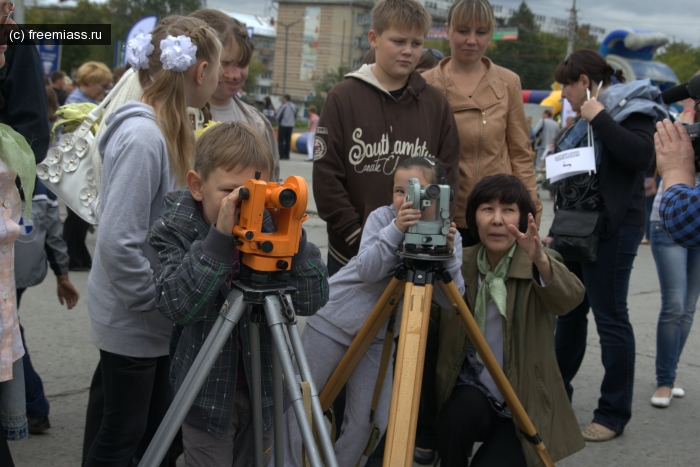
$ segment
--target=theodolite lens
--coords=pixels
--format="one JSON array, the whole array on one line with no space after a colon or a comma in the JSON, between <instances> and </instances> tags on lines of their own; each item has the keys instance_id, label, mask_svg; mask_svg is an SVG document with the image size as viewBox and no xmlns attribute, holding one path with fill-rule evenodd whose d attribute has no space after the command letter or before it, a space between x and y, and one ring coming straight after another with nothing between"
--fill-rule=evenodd
<instances>
[{"instance_id":1,"label":"theodolite lens","mask_svg":"<svg viewBox=\"0 0 700 467\"><path fill-rule=\"evenodd\" d=\"M425 189L426 198L434 200L439 199L440 195L440 189L438 185L428 185Z\"/></svg>"},{"instance_id":2,"label":"theodolite lens","mask_svg":"<svg viewBox=\"0 0 700 467\"><path fill-rule=\"evenodd\" d=\"M287 188L279 192L278 198L280 205L285 208L290 208L295 205L297 200L297 196L294 190Z\"/></svg>"}]
</instances>

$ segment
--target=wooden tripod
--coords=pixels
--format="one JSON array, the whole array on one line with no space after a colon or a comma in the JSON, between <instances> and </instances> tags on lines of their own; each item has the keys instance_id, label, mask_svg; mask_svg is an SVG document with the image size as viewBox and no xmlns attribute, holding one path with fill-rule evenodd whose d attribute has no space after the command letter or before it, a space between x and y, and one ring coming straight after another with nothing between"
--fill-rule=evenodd
<instances>
[{"instance_id":1,"label":"wooden tripod","mask_svg":"<svg viewBox=\"0 0 700 467\"><path fill-rule=\"evenodd\" d=\"M479 329L470 311L449 274L442 266L443 260L420 259L405 257L404 262L388 285L320 395L322 410L327 411L354 370L374 338L403 295L404 299L392 394L383 465L394 467L412 467L424 360L433 288L436 280L455 310L470 339L511 410L514 420L535 451L544 467L553 467L554 463L546 450L545 446Z\"/></svg>"}]
</instances>

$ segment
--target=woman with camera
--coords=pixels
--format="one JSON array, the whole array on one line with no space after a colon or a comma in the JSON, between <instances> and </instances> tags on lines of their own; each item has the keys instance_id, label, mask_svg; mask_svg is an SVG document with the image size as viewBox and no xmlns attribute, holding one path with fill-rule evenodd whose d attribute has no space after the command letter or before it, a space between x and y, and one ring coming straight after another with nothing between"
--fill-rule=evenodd
<instances>
[{"instance_id":1,"label":"woman with camera","mask_svg":"<svg viewBox=\"0 0 700 467\"><path fill-rule=\"evenodd\" d=\"M596 172L566 178L555 187L557 213L553 225L566 216L571 219L568 223L590 222L591 234L582 240L589 241L598 238L597 251L590 251L585 261L566 261L567 266L582 280L586 288L586 300L568 315L557 318L556 347L559 366L570 400L573 394L572 382L585 355L588 324L588 309L592 308L600 340L603 365L605 369L599 402L591 423L582 430L586 441L607 441L622 433L631 416L635 361L635 338L628 314L627 297L632 267L645 225L645 199L644 184L645 170L651 165L654 155L654 121L664 109L651 99L656 95L648 82L638 81L625 85L621 70L613 69L599 53L581 48L568 55L556 69L555 78L563 87L562 94L582 116L557 142L557 151L589 146L587 134L592 129ZM555 236L545 238L545 244L559 250L565 258L573 258L561 250L563 242Z\"/></svg>"},{"instance_id":2,"label":"woman with camera","mask_svg":"<svg viewBox=\"0 0 700 467\"><path fill-rule=\"evenodd\" d=\"M476 184L468 199L466 217L475 245L463 250L462 274L467 290L464 298L489 346L555 462L585 447L578 424L564 388L557 364L554 345L555 316L567 313L583 300L585 293L582 283L566 268L557 252L543 248L534 218L535 208L525 185L515 176L503 174L486 177ZM484 365L454 311L442 310L441 315L436 389L438 403L441 409L437 425L437 443L442 467L467 466L475 441L483 443L472 459L471 466L531 466L540 464L532 448L514 423L511 413L490 372Z\"/></svg>"}]
</instances>

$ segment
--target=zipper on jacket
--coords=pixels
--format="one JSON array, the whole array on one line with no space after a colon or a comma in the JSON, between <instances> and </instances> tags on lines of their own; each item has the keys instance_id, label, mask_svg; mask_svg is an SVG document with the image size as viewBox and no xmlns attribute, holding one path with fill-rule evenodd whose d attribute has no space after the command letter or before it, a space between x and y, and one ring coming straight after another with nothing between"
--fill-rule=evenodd
<instances>
[{"instance_id":1,"label":"zipper on jacket","mask_svg":"<svg viewBox=\"0 0 700 467\"><path fill-rule=\"evenodd\" d=\"M483 131L485 124L485 112L486 111L482 110L482 126L479 130L479 138L476 163L474 177L475 182L478 177L480 166L480 162L482 150L483 135Z\"/></svg>"}]
</instances>

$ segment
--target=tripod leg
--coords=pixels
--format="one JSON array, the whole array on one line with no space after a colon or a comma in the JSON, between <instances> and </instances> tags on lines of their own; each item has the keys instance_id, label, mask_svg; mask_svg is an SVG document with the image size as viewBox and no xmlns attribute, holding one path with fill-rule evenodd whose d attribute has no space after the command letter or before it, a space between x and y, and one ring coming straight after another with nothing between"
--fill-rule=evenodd
<instances>
[{"instance_id":1,"label":"tripod leg","mask_svg":"<svg viewBox=\"0 0 700 467\"><path fill-rule=\"evenodd\" d=\"M298 329L296 325L287 323L287 327L290 338L292 344L302 380L310 383L311 391L311 400L313 420L317 427L317 433L326 462L327 466L337 466L337 462L333 445L328 431L326 425L326 420L318 396L317 390L312 379L311 370L305 355Z\"/></svg>"},{"instance_id":2,"label":"tripod leg","mask_svg":"<svg viewBox=\"0 0 700 467\"><path fill-rule=\"evenodd\" d=\"M320 395L320 403L324 412L328 410L368 349L371 343L393 310L397 305L404 288L404 281L393 277L351 344L348 350L327 382Z\"/></svg>"},{"instance_id":3,"label":"tripod leg","mask_svg":"<svg viewBox=\"0 0 700 467\"><path fill-rule=\"evenodd\" d=\"M500 366L479 329L477 324L453 281L446 284L440 280L440 286L446 296L459 312L459 318L468 336L484 363L511 411L518 426L530 443L544 466L549 467L554 467L554 463L546 450L545 446Z\"/></svg>"},{"instance_id":4,"label":"tripod leg","mask_svg":"<svg viewBox=\"0 0 700 467\"><path fill-rule=\"evenodd\" d=\"M261 378L260 347L259 328L257 323L250 322L249 327L251 358L251 373L252 381L251 396L252 415L254 435L255 463L255 467L263 467L263 436L262 413Z\"/></svg>"},{"instance_id":5,"label":"tripod leg","mask_svg":"<svg viewBox=\"0 0 700 467\"><path fill-rule=\"evenodd\" d=\"M284 420L283 393L283 380L282 371L277 350L273 344L272 367L273 389L274 430L274 453L275 467L284 467Z\"/></svg>"},{"instance_id":6,"label":"tripod leg","mask_svg":"<svg viewBox=\"0 0 700 467\"><path fill-rule=\"evenodd\" d=\"M215 334L211 332L202 347L209 350L199 352L164 418L139 464L140 467L157 467L165 456L177 432L181 426L197 395L226 342L246 307L242 292L235 289L229 293L227 300L230 304L225 313L222 311L217 320L222 322L214 327L220 330Z\"/></svg>"},{"instance_id":7,"label":"tripod leg","mask_svg":"<svg viewBox=\"0 0 700 467\"><path fill-rule=\"evenodd\" d=\"M404 466L409 467L413 466L413 456L419 408L422 377L433 287L431 280L423 286L414 284L408 280L406 284L400 333L388 426L386 434L384 465L394 467Z\"/></svg>"},{"instance_id":8,"label":"tripod leg","mask_svg":"<svg viewBox=\"0 0 700 467\"><path fill-rule=\"evenodd\" d=\"M289 320L283 315L279 297L267 296L265 300L265 308L267 321L271 332L274 344L277 350L292 406L295 412L304 445L312 467L319 467L323 466L304 407L301 388L297 380L290 352L283 329L283 324ZM329 459L328 467L337 467L334 454ZM319 427L319 432L325 431L325 424Z\"/></svg>"}]
</instances>

